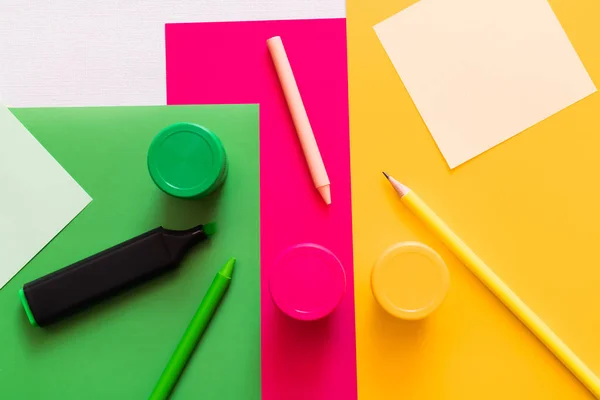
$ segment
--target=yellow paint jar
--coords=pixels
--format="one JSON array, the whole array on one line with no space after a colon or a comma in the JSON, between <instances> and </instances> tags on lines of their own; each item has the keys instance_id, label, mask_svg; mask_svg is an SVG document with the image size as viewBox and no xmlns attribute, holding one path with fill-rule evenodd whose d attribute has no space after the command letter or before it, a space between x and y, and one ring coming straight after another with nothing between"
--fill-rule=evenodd
<instances>
[{"instance_id":1,"label":"yellow paint jar","mask_svg":"<svg viewBox=\"0 0 600 400\"><path fill-rule=\"evenodd\" d=\"M393 316L407 320L418 320L427 317L441 304L446 295L449 285L449 273L446 265L440 255L426 245L415 242L404 242L392 246L385 251L374 265L371 275L371 285L374 296L383 309Z\"/></svg>"}]
</instances>

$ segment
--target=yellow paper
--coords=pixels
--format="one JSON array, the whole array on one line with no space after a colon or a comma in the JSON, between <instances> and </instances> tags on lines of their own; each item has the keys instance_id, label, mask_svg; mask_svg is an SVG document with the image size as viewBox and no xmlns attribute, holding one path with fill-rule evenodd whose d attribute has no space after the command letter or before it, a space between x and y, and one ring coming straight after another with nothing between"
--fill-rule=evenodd
<instances>
[{"instance_id":1,"label":"yellow paper","mask_svg":"<svg viewBox=\"0 0 600 400\"><path fill-rule=\"evenodd\" d=\"M576 400L593 398L555 357L403 206L381 173L382 169L412 187L479 256L596 372L600 375L600 323L596 314L600 307L600 273L598 249L600 237L600 97L597 93L452 171L448 167L372 27L412 4L407 0L380 0L377 5L361 0L347 0L348 21L354 240L355 254L355 288L359 399L409 399L413 400L478 399L537 399ZM409 240L421 241L438 251L450 267L451 285L445 303L428 319L418 324L391 319L376 303L370 291L370 271L377 258L392 243ZM600 3L594 0L555 0L550 3L593 80L600 79L600 23Z\"/></svg>"},{"instance_id":2,"label":"yellow paper","mask_svg":"<svg viewBox=\"0 0 600 400\"><path fill-rule=\"evenodd\" d=\"M454 168L596 91L595 87L554 13L546 0L422 0L376 25L375 31L450 167Z\"/></svg>"}]
</instances>

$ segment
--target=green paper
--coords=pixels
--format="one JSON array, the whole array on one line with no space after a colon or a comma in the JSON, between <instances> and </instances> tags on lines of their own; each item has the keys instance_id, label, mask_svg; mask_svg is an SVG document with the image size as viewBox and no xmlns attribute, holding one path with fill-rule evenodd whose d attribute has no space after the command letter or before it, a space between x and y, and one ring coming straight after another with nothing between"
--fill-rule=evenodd
<instances>
[{"instance_id":1,"label":"green paper","mask_svg":"<svg viewBox=\"0 0 600 400\"><path fill-rule=\"evenodd\" d=\"M194 353L172 395L171 399L260 399L259 140L258 105L222 105L218 106L181 106L11 109L24 125L95 200L0 292L0 397L8 399L147 399L218 270L231 257L237 257L236 274L228 293ZM189 228L197 223L217 221L218 231L211 238L191 251L178 270L137 287L47 328L31 327L17 293L23 284L160 225L174 229ZM229 163L229 175L221 189L200 200L185 200L168 196L155 186L148 173L146 159L148 148L155 134L168 125L185 121L205 126L219 136L226 150Z\"/></svg>"}]
</instances>

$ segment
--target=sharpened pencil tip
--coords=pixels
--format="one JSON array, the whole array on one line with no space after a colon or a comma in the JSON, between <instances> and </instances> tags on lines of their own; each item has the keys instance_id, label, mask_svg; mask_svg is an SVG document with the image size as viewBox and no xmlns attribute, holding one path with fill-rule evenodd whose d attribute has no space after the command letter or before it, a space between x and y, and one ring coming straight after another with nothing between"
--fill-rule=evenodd
<instances>
[{"instance_id":1,"label":"sharpened pencil tip","mask_svg":"<svg viewBox=\"0 0 600 400\"><path fill-rule=\"evenodd\" d=\"M388 179L388 181L392 186L397 193L402 197L409 193L410 189L392 177L387 174L387 173L383 172L384 176Z\"/></svg>"}]
</instances>

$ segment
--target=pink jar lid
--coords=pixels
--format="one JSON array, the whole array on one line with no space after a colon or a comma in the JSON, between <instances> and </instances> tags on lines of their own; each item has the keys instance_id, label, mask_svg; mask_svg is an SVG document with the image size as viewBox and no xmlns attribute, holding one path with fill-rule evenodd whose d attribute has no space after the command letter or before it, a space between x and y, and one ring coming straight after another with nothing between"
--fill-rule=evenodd
<instances>
[{"instance_id":1,"label":"pink jar lid","mask_svg":"<svg viewBox=\"0 0 600 400\"><path fill-rule=\"evenodd\" d=\"M317 320L330 314L340 302L346 290L346 276L342 265L338 258L329 250L319 245L307 243L293 246L283 251L276 260L269 279L269 287L272 299L281 311L293 318L300 320Z\"/></svg>"}]
</instances>

